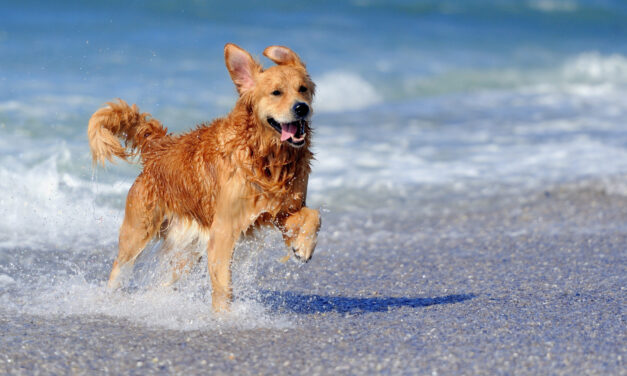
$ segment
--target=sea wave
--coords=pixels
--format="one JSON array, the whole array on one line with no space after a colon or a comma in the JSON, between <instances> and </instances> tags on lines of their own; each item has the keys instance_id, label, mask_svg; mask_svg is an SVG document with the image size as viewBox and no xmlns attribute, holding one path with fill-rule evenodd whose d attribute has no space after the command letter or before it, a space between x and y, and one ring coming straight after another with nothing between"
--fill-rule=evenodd
<instances>
[{"instance_id":1,"label":"sea wave","mask_svg":"<svg viewBox=\"0 0 627 376\"><path fill-rule=\"evenodd\" d=\"M409 96L427 96L451 94L455 93L496 90L527 91L531 89L536 89L558 91L570 91L574 94L583 94L604 91L627 91L627 57L621 54L603 54L597 51L588 51L564 58L554 64L540 67L530 67L514 66L499 68L482 69L478 68L468 69L451 69L436 75L406 77L397 85Z\"/></svg>"},{"instance_id":2,"label":"sea wave","mask_svg":"<svg viewBox=\"0 0 627 376\"><path fill-rule=\"evenodd\" d=\"M317 86L317 92L315 100L315 111L326 112L349 111L362 109L381 102L382 98L377 92L376 88L367 81L355 73L343 71L334 71L323 74L319 77L315 78Z\"/></svg>"}]
</instances>

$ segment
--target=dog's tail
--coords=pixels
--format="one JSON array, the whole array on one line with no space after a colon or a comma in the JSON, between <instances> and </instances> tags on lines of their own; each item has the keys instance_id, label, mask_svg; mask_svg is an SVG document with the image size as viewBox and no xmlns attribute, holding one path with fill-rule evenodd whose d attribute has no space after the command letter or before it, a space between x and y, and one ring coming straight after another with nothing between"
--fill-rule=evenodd
<instances>
[{"instance_id":1,"label":"dog's tail","mask_svg":"<svg viewBox=\"0 0 627 376\"><path fill-rule=\"evenodd\" d=\"M89 121L87 133L94 164L100 163L104 166L105 160L112 161L114 156L127 161L131 156L148 151L155 141L167 135L167 131L157 119L151 118L150 113L140 113L138 107L134 104L130 106L120 98L118 103L112 102L107 103L108 107L101 108L93 114ZM119 141L124 140L124 147Z\"/></svg>"}]
</instances>

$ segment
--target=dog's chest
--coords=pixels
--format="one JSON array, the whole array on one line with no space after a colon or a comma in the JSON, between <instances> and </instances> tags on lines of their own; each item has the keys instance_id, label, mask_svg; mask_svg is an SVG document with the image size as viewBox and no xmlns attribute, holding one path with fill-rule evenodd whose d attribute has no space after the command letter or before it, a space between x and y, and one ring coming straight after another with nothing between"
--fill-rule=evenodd
<instances>
[{"instance_id":1,"label":"dog's chest","mask_svg":"<svg viewBox=\"0 0 627 376\"><path fill-rule=\"evenodd\" d=\"M287 181L286 185L279 190L265 190L262 185L254 181L249 182L247 192L242 196L243 201L247 201L254 206L258 208L260 212L265 212L270 214L274 217L280 212L292 212L297 210L302 206L303 198L303 192L298 191L292 183Z\"/></svg>"}]
</instances>

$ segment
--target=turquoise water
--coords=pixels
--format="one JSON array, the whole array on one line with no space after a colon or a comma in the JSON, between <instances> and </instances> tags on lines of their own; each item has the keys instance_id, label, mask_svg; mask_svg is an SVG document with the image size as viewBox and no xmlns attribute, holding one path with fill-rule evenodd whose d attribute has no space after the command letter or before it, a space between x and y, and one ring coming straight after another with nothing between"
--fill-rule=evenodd
<instances>
[{"instance_id":1,"label":"turquoise water","mask_svg":"<svg viewBox=\"0 0 627 376\"><path fill-rule=\"evenodd\" d=\"M125 195L139 167L120 164L93 172L85 133L89 116L107 101L120 97L161 119L171 131L182 131L228 112L237 98L223 61L223 45L230 41L247 49L267 66L272 64L260 55L265 46L282 43L301 55L318 87L314 116L316 161L310 181L310 204L330 213L350 212L357 227L372 209L386 212L419 211L430 202L536 189L552 184L588 179L604 183L610 191L626 194L627 154L627 5L620 1L539 0L535 1L402 1L304 2L280 1L219 4L156 1L94 2L70 1L40 2L0 2L0 284L26 290L38 284L23 277L34 273L37 263L17 270L9 250L23 249L22 259L39 257L43 262L69 264L68 277L44 292L42 302L71 285L81 297L75 310L80 313L100 299L108 299L98 289L114 254ZM114 304L104 314L125 316L124 309ZM96 259L92 266L80 257L86 251ZM38 271L45 277L55 273L51 265ZM31 309L40 312L52 309L46 304Z\"/></svg>"}]
</instances>

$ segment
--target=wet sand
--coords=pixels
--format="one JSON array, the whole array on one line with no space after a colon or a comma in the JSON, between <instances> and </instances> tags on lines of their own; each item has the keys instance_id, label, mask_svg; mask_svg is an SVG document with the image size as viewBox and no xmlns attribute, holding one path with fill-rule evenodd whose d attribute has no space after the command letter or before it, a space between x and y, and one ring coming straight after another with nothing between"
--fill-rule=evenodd
<instances>
[{"instance_id":1,"label":"wet sand","mask_svg":"<svg viewBox=\"0 0 627 376\"><path fill-rule=\"evenodd\" d=\"M388 211L326 212L318 251L311 262L299 269L287 285L277 273L260 274L258 299L272 314L289 316L291 327L242 329L224 327L208 330L177 331L144 326L121 319L102 316L33 316L0 309L0 373L7 374L261 374L573 374L624 375L626 350L625 299L627 268L627 197L606 192L602 185L573 183L519 195L437 203L423 209L393 214Z\"/></svg>"}]
</instances>

